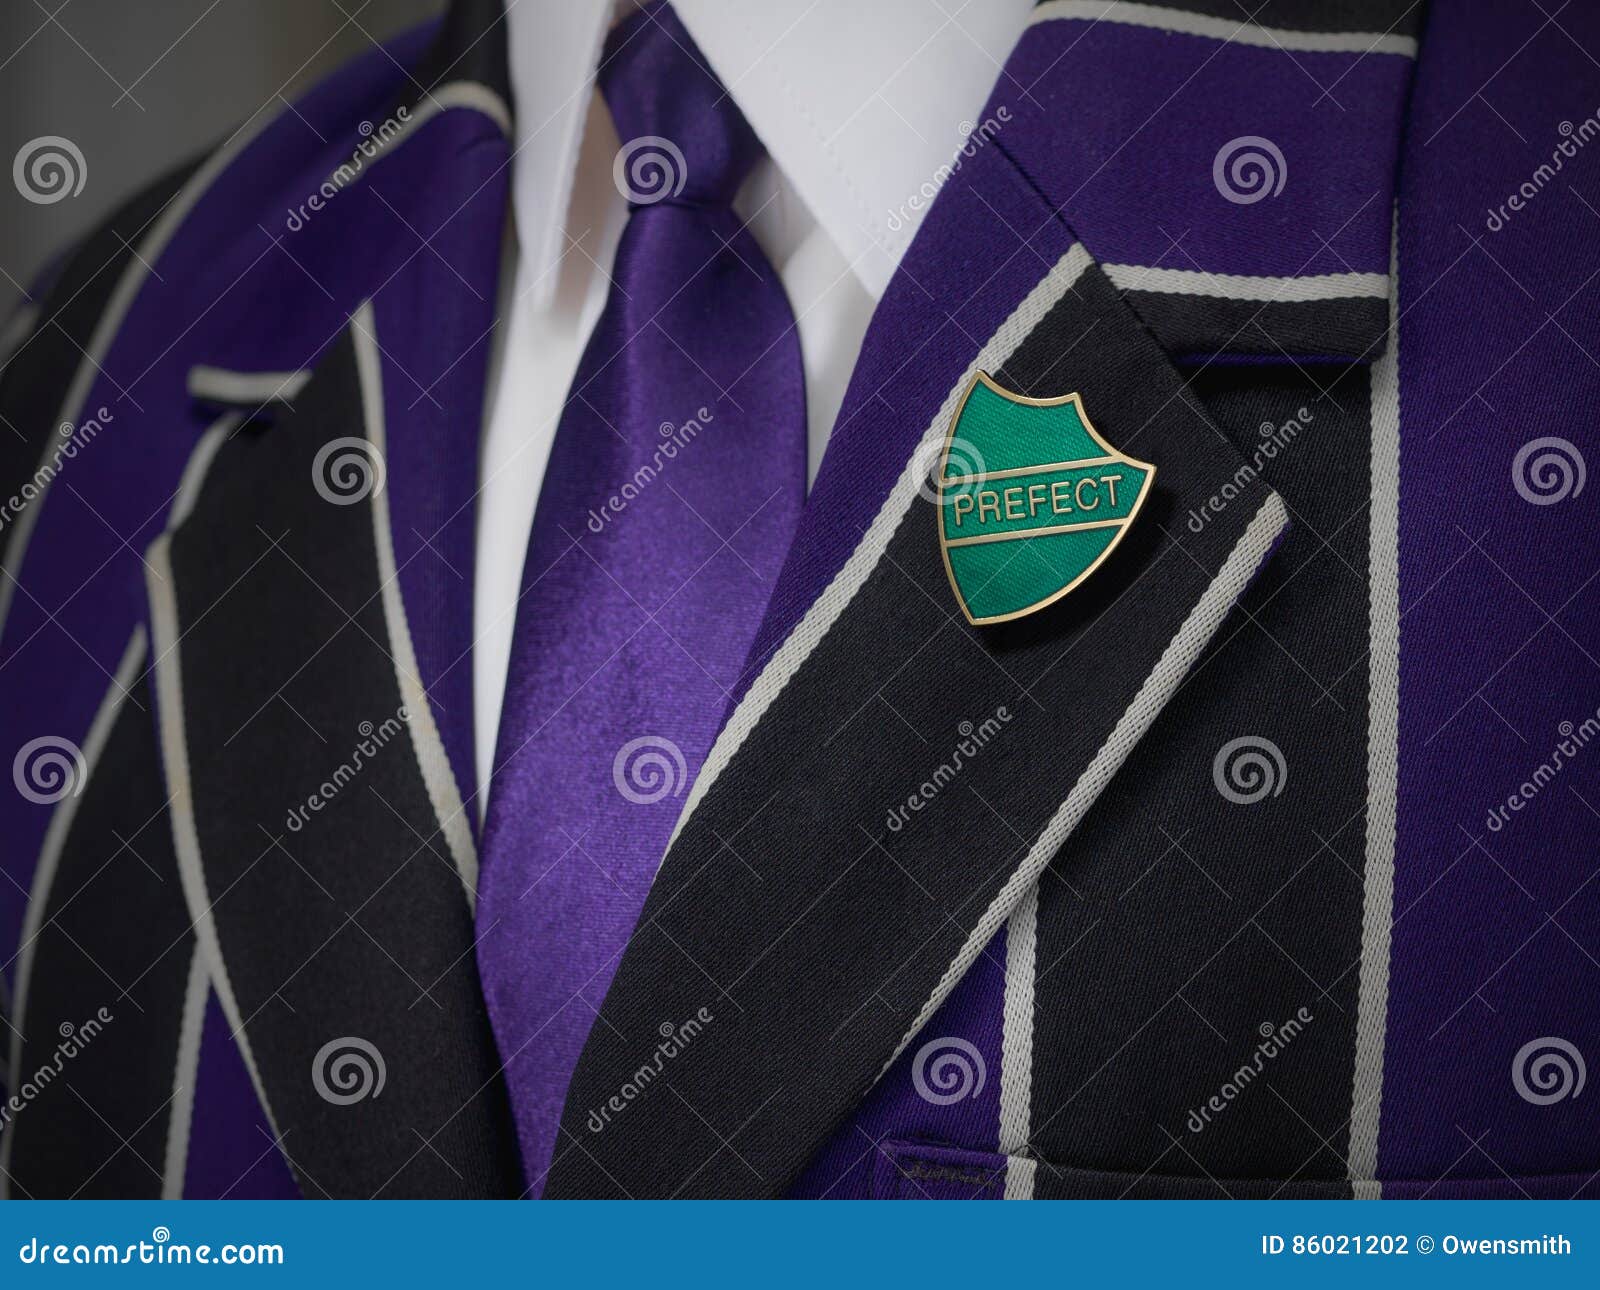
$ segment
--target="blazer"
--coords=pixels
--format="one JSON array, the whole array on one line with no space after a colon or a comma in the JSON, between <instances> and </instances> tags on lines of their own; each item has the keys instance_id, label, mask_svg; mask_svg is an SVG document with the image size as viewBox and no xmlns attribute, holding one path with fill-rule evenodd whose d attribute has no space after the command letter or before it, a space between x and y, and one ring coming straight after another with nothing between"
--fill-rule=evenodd
<instances>
[{"instance_id":1,"label":"blazer","mask_svg":"<svg viewBox=\"0 0 1600 1290\"><path fill-rule=\"evenodd\" d=\"M1592 13L1376 0L1163 0L1045 0L1000 72L980 129L952 163L869 327L836 428L739 692L700 774L654 805L678 824L569 1091L547 1196L1061 1197L1595 1195L1600 1101L1579 1094L1600 1046L1600 633L1600 498L1584 484L1600 400L1600 78ZM132 199L47 275L17 319L1 386L0 713L16 791L0 793L0 941L8 957L10 1050L1 1165L12 1196L517 1196L527 1189L472 952L477 820L469 685L476 459L507 192L511 111L498 5L459 0L441 23L374 51ZM950 595L928 479L961 394L979 371L1024 397L1077 394L1107 441L1159 470L1140 517L1092 580L1037 615L975 628Z\"/></svg>"}]
</instances>

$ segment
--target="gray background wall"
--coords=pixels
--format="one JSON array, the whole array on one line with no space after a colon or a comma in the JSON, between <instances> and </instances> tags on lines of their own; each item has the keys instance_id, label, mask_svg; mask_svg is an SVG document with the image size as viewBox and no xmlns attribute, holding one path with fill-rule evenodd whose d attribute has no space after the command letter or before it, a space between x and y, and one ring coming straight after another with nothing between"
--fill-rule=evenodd
<instances>
[{"instance_id":1,"label":"gray background wall","mask_svg":"<svg viewBox=\"0 0 1600 1290\"><path fill-rule=\"evenodd\" d=\"M269 111L353 55L440 10L442 0L0 0L0 320L50 255L84 232L145 181L218 141L265 104ZM31 204L18 193L11 171L19 149L44 134L69 138L83 154L86 180L81 192L48 205Z\"/></svg>"}]
</instances>

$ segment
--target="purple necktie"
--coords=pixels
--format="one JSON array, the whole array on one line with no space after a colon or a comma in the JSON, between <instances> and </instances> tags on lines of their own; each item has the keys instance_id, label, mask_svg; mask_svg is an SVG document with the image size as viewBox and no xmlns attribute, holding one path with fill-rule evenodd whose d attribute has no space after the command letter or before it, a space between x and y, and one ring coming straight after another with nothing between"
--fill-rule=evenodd
<instances>
[{"instance_id":1,"label":"purple necktie","mask_svg":"<svg viewBox=\"0 0 1600 1290\"><path fill-rule=\"evenodd\" d=\"M614 173L632 208L618 248L610 293L569 391L538 501L526 558L484 834L477 914L479 966L509 1085L531 1195L539 1195L553 1156L566 1085L638 916L688 789L714 739L804 503L806 447L803 369L792 313L776 273L729 204L763 149L668 5L656 3L615 28L606 45L598 80L623 142Z\"/></svg>"}]
</instances>

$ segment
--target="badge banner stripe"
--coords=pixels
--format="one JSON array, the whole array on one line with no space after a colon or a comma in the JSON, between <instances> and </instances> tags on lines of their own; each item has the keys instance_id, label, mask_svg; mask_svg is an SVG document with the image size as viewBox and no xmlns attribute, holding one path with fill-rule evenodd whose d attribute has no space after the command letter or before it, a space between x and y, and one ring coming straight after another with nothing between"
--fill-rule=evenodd
<instances>
[{"instance_id":1,"label":"badge banner stripe","mask_svg":"<svg viewBox=\"0 0 1600 1290\"><path fill-rule=\"evenodd\" d=\"M1050 536L1065 533L1106 528L1121 528L1127 523L1126 518L1117 518L1056 525L1043 528L1012 531L952 539L946 542L946 547L954 547Z\"/></svg>"},{"instance_id":2,"label":"badge banner stripe","mask_svg":"<svg viewBox=\"0 0 1600 1290\"><path fill-rule=\"evenodd\" d=\"M1035 466L1025 466L992 471L945 476L942 482L946 486L1025 476L1051 471L1121 463L1123 458L1107 455L1073 461L1048 462Z\"/></svg>"}]
</instances>

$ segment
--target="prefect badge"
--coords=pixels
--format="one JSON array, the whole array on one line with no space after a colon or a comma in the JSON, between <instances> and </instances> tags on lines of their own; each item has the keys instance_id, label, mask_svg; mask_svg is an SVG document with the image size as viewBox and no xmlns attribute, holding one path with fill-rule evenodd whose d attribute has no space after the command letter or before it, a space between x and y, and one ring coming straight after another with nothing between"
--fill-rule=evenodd
<instances>
[{"instance_id":1,"label":"prefect badge","mask_svg":"<svg viewBox=\"0 0 1600 1290\"><path fill-rule=\"evenodd\" d=\"M1116 451L1091 425L1078 392L1047 399L1028 398L1005 390L981 370L974 376L953 416L937 471L940 545L951 586L968 621L976 625L1001 623L1030 614L1062 598L1088 578L1116 546L1146 500L1156 468Z\"/></svg>"}]
</instances>

